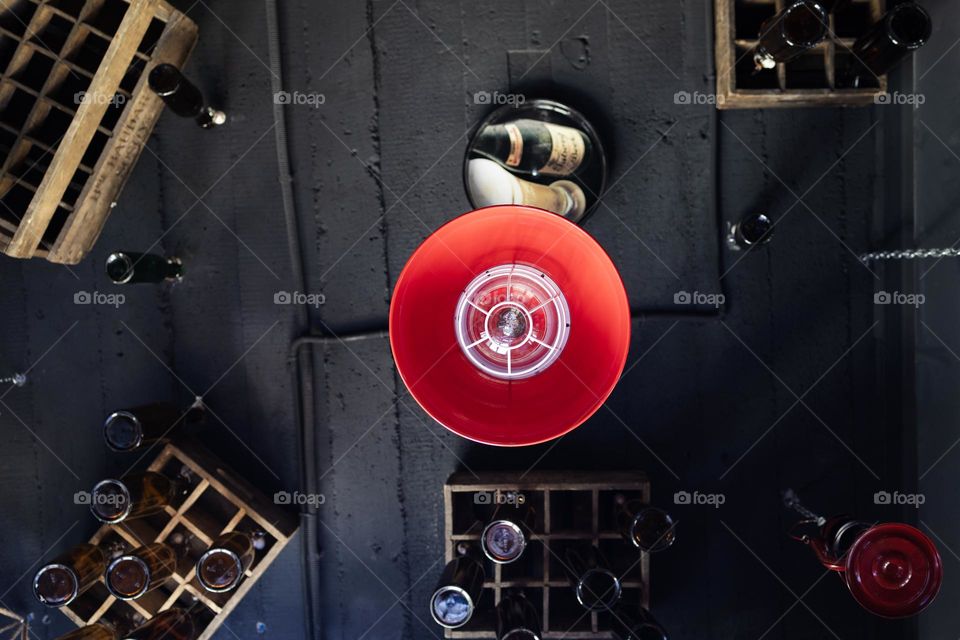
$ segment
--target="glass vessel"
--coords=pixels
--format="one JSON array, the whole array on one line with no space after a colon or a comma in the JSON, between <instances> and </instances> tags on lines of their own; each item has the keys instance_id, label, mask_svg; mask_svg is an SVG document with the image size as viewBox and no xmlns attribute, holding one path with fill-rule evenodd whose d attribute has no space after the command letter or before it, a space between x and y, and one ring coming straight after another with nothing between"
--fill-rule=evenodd
<instances>
[{"instance_id":1,"label":"glass vessel","mask_svg":"<svg viewBox=\"0 0 960 640\"><path fill-rule=\"evenodd\" d=\"M134 600L159 587L175 573L177 562L177 555L173 547L164 543L153 543L134 550L111 561L106 569L105 580L107 588L112 595L121 600Z\"/></svg>"},{"instance_id":2,"label":"glass vessel","mask_svg":"<svg viewBox=\"0 0 960 640\"><path fill-rule=\"evenodd\" d=\"M150 87L177 116L188 118L193 118L201 128L210 128L224 124L227 116L221 111L208 107L200 90L183 75L181 71L171 64L158 64L151 72L148 79Z\"/></svg>"},{"instance_id":3,"label":"glass vessel","mask_svg":"<svg viewBox=\"0 0 960 640\"><path fill-rule=\"evenodd\" d=\"M172 503L177 491L176 483L160 473L154 472L144 472L126 476L119 480L111 479L102 480L93 489L90 496L91 510L95 517L103 523L112 524L152 515L159 512Z\"/></svg>"},{"instance_id":4,"label":"glass vessel","mask_svg":"<svg viewBox=\"0 0 960 640\"><path fill-rule=\"evenodd\" d=\"M620 579L611 569L606 559L597 546L569 546L564 553L565 565L578 602L589 611L600 611L613 609L622 596L622 587Z\"/></svg>"},{"instance_id":5,"label":"glass vessel","mask_svg":"<svg viewBox=\"0 0 960 640\"><path fill-rule=\"evenodd\" d=\"M174 405L166 403L153 404L115 411L105 420L103 433L106 444L111 450L120 453L134 451L162 440L186 423L198 422L202 418L203 410L198 408L192 408L185 414Z\"/></svg>"},{"instance_id":6,"label":"glass vessel","mask_svg":"<svg viewBox=\"0 0 960 640\"><path fill-rule=\"evenodd\" d=\"M622 497L618 497L616 504L616 520L619 531L624 538L634 546L643 551L650 553L662 551L673 545L676 539L675 523L670 515L661 509L650 507L639 500L633 500L623 501Z\"/></svg>"},{"instance_id":7,"label":"glass vessel","mask_svg":"<svg viewBox=\"0 0 960 640\"><path fill-rule=\"evenodd\" d=\"M523 593L519 591L505 594L499 603L496 610L497 628L497 640L540 640L541 636L540 618L536 609Z\"/></svg>"},{"instance_id":8,"label":"glass vessel","mask_svg":"<svg viewBox=\"0 0 960 640\"><path fill-rule=\"evenodd\" d=\"M42 603L52 607L61 607L69 604L99 580L106 567L106 556L102 549L92 544L81 544L75 546L58 558L40 568L34 577L33 586L35 596Z\"/></svg>"},{"instance_id":9,"label":"glass vessel","mask_svg":"<svg viewBox=\"0 0 960 640\"><path fill-rule=\"evenodd\" d=\"M754 59L757 69L774 69L778 63L788 62L824 40L828 32L827 13L819 3L808 0L800 0L789 5L779 13L765 21L761 26L759 41L755 48Z\"/></svg>"},{"instance_id":10,"label":"glass vessel","mask_svg":"<svg viewBox=\"0 0 960 640\"><path fill-rule=\"evenodd\" d=\"M484 574L483 566L472 554L459 556L447 564L431 598L430 611L435 623L446 628L453 629L464 626L472 617L483 588Z\"/></svg>"},{"instance_id":11,"label":"glass vessel","mask_svg":"<svg viewBox=\"0 0 960 640\"><path fill-rule=\"evenodd\" d=\"M216 539L198 561L195 568L197 580L205 590L216 593L228 592L236 588L255 559L256 547L253 536L243 532L235 531L222 534Z\"/></svg>"},{"instance_id":12,"label":"glass vessel","mask_svg":"<svg viewBox=\"0 0 960 640\"><path fill-rule=\"evenodd\" d=\"M880 76L889 72L905 58L927 43L932 33L932 19L925 9L915 2L904 2L893 7L883 17L854 43L850 64L844 75L844 84L859 87L867 80L874 81Z\"/></svg>"},{"instance_id":13,"label":"glass vessel","mask_svg":"<svg viewBox=\"0 0 960 640\"><path fill-rule=\"evenodd\" d=\"M129 284L152 283L181 280L183 273L182 262L177 258L168 258L154 254L146 254L125 251L109 254L106 264L106 271L108 276L114 284Z\"/></svg>"}]
</instances>

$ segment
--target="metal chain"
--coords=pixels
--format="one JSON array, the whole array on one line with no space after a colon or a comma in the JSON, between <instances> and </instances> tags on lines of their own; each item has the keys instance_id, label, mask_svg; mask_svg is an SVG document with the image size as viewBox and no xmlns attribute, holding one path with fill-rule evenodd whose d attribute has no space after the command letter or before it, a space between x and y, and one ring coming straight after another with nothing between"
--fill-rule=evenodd
<instances>
[{"instance_id":1,"label":"metal chain","mask_svg":"<svg viewBox=\"0 0 960 640\"><path fill-rule=\"evenodd\" d=\"M793 510L812 522L816 522L818 526L822 526L826 522L825 518L811 511L802 505L797 494L791 489L786 489L782 494L784 505L788 508Z\"/></svg>"},{"instance_id":2,"label":"metal chain","mask_svg":"<svg viewBox=\"0 0 960 640\"><path fill-rule=\"evenodd\" d=\"M905 250L883 251L872 252L863 254L858 258L864 263L876 260L893 260L916 259L933 258L960 257L960 249L956 248L947 248L943 249L917 249Z\"/></svg>"}]
</instances>

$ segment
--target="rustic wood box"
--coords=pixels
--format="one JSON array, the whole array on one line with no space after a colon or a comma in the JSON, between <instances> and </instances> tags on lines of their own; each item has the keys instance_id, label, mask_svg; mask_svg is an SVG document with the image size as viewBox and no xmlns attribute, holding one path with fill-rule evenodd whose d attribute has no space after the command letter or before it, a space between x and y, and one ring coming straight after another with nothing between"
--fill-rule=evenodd
<instances>
[{"instance_id":1,"label":"rustic wood box","mask_svg":"<svg viewBox=\"0 0 960 640\"><path fill-rule=\"evenodd\" d=\"M209 640L285 547L298 529L298 515L275 505L273 500L249 485L210 453L198 445L189 443L167 444L149 468L173 478L186 478L190 483L190 492L159 515L110 526L102 526L89 541L95 544L116 544L126 551L145 544L168 541L175 536L190 538L189 554L182 558L175 574L165 585L136 600L125 602L118 600L108 592L103 579L62 610L78 627L91 624L102 618L128 618L139 616L148 620L158 613L175 606L193 609L205 626L198 640ZM256 559L237 589L224 594L213 594L206 591L195 581L194 564L218 534L238 529L265 533L265 547L257 552Z\"/></svg>"},{"instance_id":2,"label":"rustic wood box","mask_svg":"<svg viewBox=\"0 0 960 640\"><path fill-rule=\"evenodd\" d=\"M495 638L495 607L505 589L521 588L541 615L542 639L613 639L601 614L587 612L576 602L573 590L560 564L564 545L584 540L597 545L612 564L611 569L622 577L623 599L649 607L649 556L628 545L617 531L615 524L615 497L621 493L625 498L650 503L650 483L642 472L544 472L526 473L481 473L479 481L472 473L458 473L451 476L444 488L445 520L445 558L447 563L455 557L457 545L463 542L479 545L481 531L476 516L477 494L493 499L497 492L515 492L523 494L526 503L532 504L537 515L533 534L518 566L486 563L486 581L473 618L462 628L445 631L445 638Z\"/></svg>"},{"instance_id":3,"label":"rustic wood box","mask_svg":"<svg viewBox=\"0 0 960 640\"><path fill-rule=\"evenodd\" d=\"M54 263L76 264L91 250L162 111L163 102L147 88L147 76L154 65L163 62L182 67L198 39L197 25L163 0L4 0L0 7L0 157L4 157L0 175L0 252L19 258L42 257Z\"/></svg>"},{"instance_id":4,"label":"rustic wood box","mask_svg":"<svg viewBox=\"0 0 960 640\"><path fill-rule=\"evenodd\" d=\"M837 76L851 57L850 49L858 37L885 13L885 0L853 0L851 7L829 18L830 34L826 40L791 62L755 74L752 50L757 42L761 24L789 4L789 0L715 0L717 107L721 109L741 109L831 106L864 106L874 104L876 97L887 93L887 79L884 75L875 86L836 89Z\"/></svg>"}]
</instances>

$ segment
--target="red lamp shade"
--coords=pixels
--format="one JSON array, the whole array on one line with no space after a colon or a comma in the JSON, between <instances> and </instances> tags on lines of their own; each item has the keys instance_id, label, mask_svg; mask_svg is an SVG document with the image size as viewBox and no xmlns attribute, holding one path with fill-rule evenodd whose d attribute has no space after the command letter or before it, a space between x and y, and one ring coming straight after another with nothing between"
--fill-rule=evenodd
<instances>
[{"instance_id":1,"label":"red lamp shade","mask_svg":"<svg viewBox=\"0 0 960 640\"><path fill-rule=\"evenodd\" d=\"M915 528L904 524L892 523L878 525L869 529L858 538L847 554L845 572L847 585L857 602L872 613L889 618L907 617L919 613L933 601L939 591L942 580L942 567L940 555L930 538Z\"/></svg>"},{"instance_id":2,"label":"red lamp shade","mask_svg":"<svg viewBox=\"0 0 960 640\"><path fill-rule=\"evenodd\" d=\"M390 309L390 340L398 371L414 398L438 423L466 438L491 445L518 446L541 443L560 436L579 426L600 408L614 388L625 365L630 339L630 312L623 283L613 263L596 241L574 224L554 214L537 209L512 205L488 207L463 215L440 228L416 250L399 277Z\"/></svg>"}]
</instances>

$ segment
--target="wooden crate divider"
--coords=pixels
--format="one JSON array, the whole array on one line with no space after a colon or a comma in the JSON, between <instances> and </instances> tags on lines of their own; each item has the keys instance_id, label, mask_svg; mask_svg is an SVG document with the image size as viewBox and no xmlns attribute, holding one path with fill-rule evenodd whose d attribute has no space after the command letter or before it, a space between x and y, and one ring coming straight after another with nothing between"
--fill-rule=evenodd
<instances>
[{"instance_id":1,"label":"wooden crate divider","mask_svg":"<svg viewBox=\"0 0 960 640\"><path fill-rule=\"evenodd\" d=\"M134 601L122 602L108 593L103 579L61 611L78 626L91 624L102 618L127 618L136 615L148 620L160 612L175 606L191 608L205 625L198 640L209 640L286 546L298 529L298 515L280 507L229 469L212 454L192 441L167 444L150 466L149 470L189 479L189 492L159 515L110 526L102 526L89 541L94 544L116 544L126 550L154 542L165 542L179 533L191 540L189 555L182 558L175 574L164 586ZM194 563L219 534L239 529L246 531L262 531L265 535L265 545L237 589L226 594L210 594L197 583L194 573Z\"/></svg>"},{"instance_id":2,"label":"wooden crate divider","mask_svg":"<svg viewBox=\"0 0 960 640\"><path fill-rule=\"evenodd\" d=\"M538 516L525 556L533 555L522 570L533 570L529 575L514 575L513 565L485 564L486 578L477 611L471 621L458 630L445 630L445 638L478 639L496 638L494 608L506 589L521 588L541 614L543 640L609 639L614 637L605 626L603 615L584 611L575 601L572 588L560 566L563 545L586 541L599 546L622 579L624 598L649 607L650 583L649 555L636 550L623 540L614 525L615 504L614 497L618 494L650 504L650 483L643 472L567 472L535 471L523 475L516 473L479 473L479 479L471 473L455 473L444 486L445 538L445 561L455 558L457 544L464 542L479 544L481 531L476 509L477 495L515 492L523 495L526 503L532 503Z\"/></svg>"}]
</instances>

